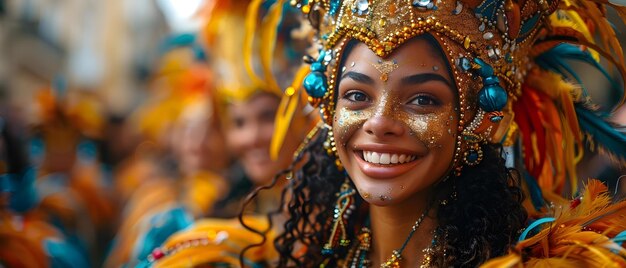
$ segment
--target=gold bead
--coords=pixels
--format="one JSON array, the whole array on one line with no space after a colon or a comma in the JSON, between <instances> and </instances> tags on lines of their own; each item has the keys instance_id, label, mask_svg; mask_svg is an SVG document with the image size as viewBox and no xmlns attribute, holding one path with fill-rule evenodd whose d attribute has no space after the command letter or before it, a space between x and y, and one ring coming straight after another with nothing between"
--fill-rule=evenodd
<instances>
[{"instance_id":1,"label":"gold bead","mask_svg":"<svg viewBox=\"0 0 626 268\"><path fill-rule=\"evenodd\" d=\"M310 6L308 5L303 5L301 9L304 14L308 14L310 11Z\"/></svg>"}]
</instances>

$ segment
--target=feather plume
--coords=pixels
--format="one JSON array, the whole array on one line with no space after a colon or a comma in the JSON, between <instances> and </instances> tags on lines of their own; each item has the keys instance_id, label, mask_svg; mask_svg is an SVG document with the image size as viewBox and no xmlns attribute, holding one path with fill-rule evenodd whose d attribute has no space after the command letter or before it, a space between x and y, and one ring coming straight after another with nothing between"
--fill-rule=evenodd
<instances>
[{"instance_id":1,"label":"feather plume","mask_svg":"<svg viewBox=\"0 0 626 268\"><path fill-rule=\"evenodd\" d=\"M612 162L618 166L626 166L626 128L623 126L616 126L613 124L604 120L591 111L585 108L580 105L576 105L575 109L576 111L581 130L585 135L585 140L589 149L592 151L597 151L607 155Z\"/></svg>"},{"instance_id":2,"label":"feather plume","mask_svg":"<svg viewBox=\"0 0 626 268\"><path fill-rule=\"evenodd\" d=\"M606 186L596 180L590 180L582 191L582 195L570 204L558 196L552 196L554 206L551 211L554 221L546 221L540 226L544 228L535 235L520 242L512 249L508 255L489 261L483 267L589 267L626 267L626 250L612 239L626 228L626 200L612 205Z\"/></svg>"}]
</instances>

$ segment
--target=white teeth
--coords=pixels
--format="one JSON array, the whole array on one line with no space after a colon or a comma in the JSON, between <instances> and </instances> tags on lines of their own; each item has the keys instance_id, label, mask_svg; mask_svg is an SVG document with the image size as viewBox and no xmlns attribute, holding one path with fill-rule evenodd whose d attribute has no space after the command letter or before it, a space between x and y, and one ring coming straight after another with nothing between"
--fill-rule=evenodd
<instances>
[{"instance_id":1,"label":"white teeth","mask_svg":"<svg viewBox=\"0 0 626 268\"><path fill-rule=\"evenodd\" d=\"M367 151L363 151L363 158L366 162L383 165L407 163L413 161L418 157L409 155L409 156L402 154L396 154L382 153Z\"/></svg>"},{"instance_id":2,"label":"white teeth","mask_svg":"<svg viewBox=\"0 0 626 268\"><path fill-rule=\"evenodd\" d=\"M380 162L380 154L376 153L377 152L372 152L370 159L370 162L373 163L379 164Z\"/></svg>"},{"instance_id":3,"label":"white teeth","mask_svg":"<svg viewBox=\"0 0 626 268\"><path fill-rule=\"evenodd\" d=\"M381 154L380 160L380 164L389 164L390 162L390 155L388 153L385 153Z\"/></svg>"},{"instance_id":4,"label":"white teeth","mask_svg":"<svg viewBox=\"0 0 626 268\"><path fill-rule=\"evenodd\" d=\"M391 157L390 161L393 165L394 164L398 163L399 156L397 154L393 154Z\"/></svg>"}]
</instances>

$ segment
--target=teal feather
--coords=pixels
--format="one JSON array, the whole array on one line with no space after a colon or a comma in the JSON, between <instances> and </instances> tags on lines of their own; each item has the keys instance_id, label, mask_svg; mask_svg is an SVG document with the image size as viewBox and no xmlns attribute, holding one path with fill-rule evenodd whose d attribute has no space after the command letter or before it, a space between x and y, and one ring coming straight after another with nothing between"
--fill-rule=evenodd
<instances>
[{"instance_id":1,"label":"teal feather","mask_svg":"<svg viewBox=\"0 0 626 268\"><path fill-rule=\"evenodd\" d=\"M585 63L590 65L602 73L602 74L611 84L611 90L608 99L615 102L609 104L607 111L612 111L614 107L618 105L624 94L624 90L621 86L619 82L612 78L605 68L596 61L589 52L581 49L577 46L569 44L560 44L536 57L535 62L542 68L560 74L564 79L572 78L579 84L580 84L583 90L584 97L588 97L589 95L583 84L582 80L575 70L567 61L573 61ZM611 112L601 112L600 114L604 117L609 116Z\"/></svg>"},{"instance_id":2,"label":"teal feather","mask_svg":"<svg viewBox=\"0 0 626 268\"><path fill-rule=\"evenodd\" d=\"M522 171L521 172L527 187L530 195L531 201L536 211L539 211L546 206L545 201L540 187L537 182L536 178L532 177L528 172Z\"/></svg>"},{"instance_id":3,"label":"teal feather","mask_svg":"<svg viewBox=\"0 0 626 268\"><path fill-rule=\"evenodd\" d=\"M54 268L61 267L77 268L86 267L90 267L89 263L87 259L81 252L81 251L72 244L65 241L53 239L47 239L43 241L44 247L48 256L50 264L50 267Z\"/></svg>"},{"instance_id":4,"label":"teal feather","mask_svg":"<svg viewBox=\"0 0 626 268\"><path fill-rule=\"evenodd\" d=\"M618 126L608 122L599 117L596 113L585 108L581 104L577 104L575 108L581 130L585 134L589 136L594 140L590 143L593 149L601 148L608 153L610 157L625 165L626 165L626 126Z\"/></svg>"}]
</instances>

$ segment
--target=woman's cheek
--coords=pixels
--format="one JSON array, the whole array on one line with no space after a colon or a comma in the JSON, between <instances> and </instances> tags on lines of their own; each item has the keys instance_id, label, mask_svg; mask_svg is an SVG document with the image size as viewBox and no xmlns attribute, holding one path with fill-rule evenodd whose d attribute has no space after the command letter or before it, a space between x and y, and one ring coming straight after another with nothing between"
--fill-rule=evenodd
<instances>
[{"instance_id":1,"label":"woman's cheek","mask_svg":"<svg viewBox=\"0 0 626 268\"><path fill-rule=\"evenodd\" d=\"M334 129L335 140L342 144L340 145L344 147L348 140L354 133L357 129L361 128L366 121L373 115L369 110L351 110L345 107L342 107L336 111L334 120L335 124Z\"/></svg>"},{"instance_id":2,"label":"woman's cheek","mask_svg":"<svg viewBox=\"0 0 626 268\"><path fill-rule=\"evenodd\" d=\"M399 113L399 120L405 123L410 128L410 134L414 136L420 141L431 149L442 148L448 137L454 137L454 133L455 133L453 124L455 116L454 110L451 105L445 105L443 108L434 113L424 114L415 114Z\"/></svg>"}]
</instances>

